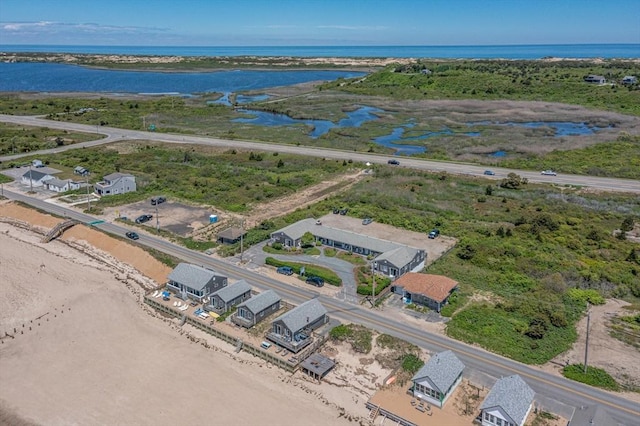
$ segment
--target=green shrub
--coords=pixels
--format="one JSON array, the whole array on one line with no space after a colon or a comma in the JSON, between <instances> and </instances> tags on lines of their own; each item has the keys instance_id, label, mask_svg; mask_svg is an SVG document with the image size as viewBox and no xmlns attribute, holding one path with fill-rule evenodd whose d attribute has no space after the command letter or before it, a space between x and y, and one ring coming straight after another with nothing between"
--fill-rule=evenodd
<instances>
[{"instance_id":1,"label":"green shrub","mask_svg":"<svg viewBox=\"0 0 640 426\"><path fill-rule=\"evenodd\" d=\"M609 390L617 391L621 390L619 384L604 370L599 368L588 366L586 374L584 371L584 364L574 364L563 367L563 375L569 379L597 387Z\"/></svg>"},{"instance_id":2,"label":"green shrub","mask_svg":"<svg viewBox=\"0 0 640 426\"><path fill-rule=\"evenodd\" d=\"M567 297L573 301L581 304L585 306L587 302L592 305L601 305L605 303L605 300L596 289L582 289L572 288L567 291Z\"/></svg>"},{"instance_id":3,"label":"green shrub","mask_svg":"<svg viewBox=\"0 0 640 426\"><path fill-rule=\"evenodd\" d=\"M402 360L402 369L412 374L414 374L420 370L424 364L424 362L414 354L406 354Z\"/></svg>"}]
</instances>

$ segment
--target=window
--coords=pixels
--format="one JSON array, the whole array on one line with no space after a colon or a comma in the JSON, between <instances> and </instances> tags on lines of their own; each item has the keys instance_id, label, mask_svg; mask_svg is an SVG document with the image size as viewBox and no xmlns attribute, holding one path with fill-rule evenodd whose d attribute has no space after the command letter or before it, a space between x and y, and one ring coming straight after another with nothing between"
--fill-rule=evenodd
<instances>
[{"instance_id":1,"label":"window","mask_svg":"<svg viewBox=\"0 0 640 426\"><path fill-rule=\"evenodd\" d=\"M487 412L484 413L484 418L485 420L489 420L489 413Z\"/></svg>"},{"instance_id":2,"label":"window","mask_svg":"<svg viewBox=\"0 0 640 426\"><path fill-rule=\"evenodd\" d=\"M496 418L496 425L498 426L502 426L502 419L498 418Z\"/></svg>"}]
</instances>

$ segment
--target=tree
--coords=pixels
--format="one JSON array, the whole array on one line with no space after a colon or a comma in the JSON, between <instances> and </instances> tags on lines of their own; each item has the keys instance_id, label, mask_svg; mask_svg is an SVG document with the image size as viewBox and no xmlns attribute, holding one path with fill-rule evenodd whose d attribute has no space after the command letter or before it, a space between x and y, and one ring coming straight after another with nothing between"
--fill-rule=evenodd
<instances>
[{"instance_id":1,"label":"tree","mask_svg":"<svg viewBox=\"0 0 640 426\"><path fill-rule=\"evenodd\" d=\"M488 185L485 189L485 195L490 196L491 196L493 192L493 188L492 185Z\"/></svg>"},{"instance_id":2,"label":"tree","mask_svg":"<svg viewBox=\"0 0 640 426\"><path fill-rule=\"evenodd\" d=\"M311 232L306 232L301 238L301 243L302 247L306 247L313 246L315 243L315 238Z\"/></svg>"},{"instance_id":3,"label":"tree","mask_svg":"<svg viewBox=\"0 0 640 426\"><path fill-rule=\"evenodd\" d=\"M528 183L528 180L512 172L508 174L507 178L503 179L500 184L500 187L508 189L518 189L519 187Z\"/></svg>"}]
</instances>

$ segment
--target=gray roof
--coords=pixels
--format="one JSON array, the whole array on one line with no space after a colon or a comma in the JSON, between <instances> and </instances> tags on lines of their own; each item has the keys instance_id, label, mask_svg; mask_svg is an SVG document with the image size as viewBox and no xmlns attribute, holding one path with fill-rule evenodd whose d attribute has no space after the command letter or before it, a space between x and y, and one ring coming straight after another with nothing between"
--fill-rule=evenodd
<instances>
[{"instance_id":1,"label":"gray roof","mask_svg":"<svg viewBox=\"0 0 640 426\"><path fill-rule=\"evenodd\" d=\"M413 376L412 381L419 381L428 377L441 393L444 395L455 382L465 368L464 364L460 361L452 351L448 350L433 355L425 365Z\"/></svg>"},{"instance_id":2,"label":"gray roof","mask_svg":"<svg viewBox=\"0 0 640 426\"><path fill-rule=\"evenodd\" d=\"M513 376L503 377L497 381L481 405L481 410L489 409L493 407L501 407L506 413L516 424L520 424L525 420L525 416L533 401L535 393L518 374Z\"/></svg>"},{"instance_id":3,"label":"gray roof","mask_svg":"<svg viewBox=\"0 0 640 426\"><path fill-rule=\"evenodd\" d=\"M270 289L257 295L238 305L238 307L245 307L252 313L256 314L271 306L277 302L281 300L281 298L275 291Z\"/></svg>"},{"instance_id":4,"label":"gray roof","mask_svg":"<svg viewBox=\"0 0 640 426\"><path fill-rule=\"evenodd\" d=\"M327 314L327 311L321 303L316 299L312 299L287 312L274 320L273 322L282 321L286 327L294 333L304 328L307 324L312 323L323 316Z\"/></svg>"},{"instance_id":5,"label":"gray roof","mask_svg":"<svg viewBox=\"0 0 640 426\"><path fill-rule=\"evenodd\" d=\"M127 177L134 177L133 175L125 173L121 173L117 172L105 176L102 178L106 181L111 181L116 180L120 178Z\"/></svg>"},{"instance_id":6,"label":"gray roof","mask_svg":"<svg viewBox=\"0 0 640 426\"><path fill-rule=\"evenodd\" d=\"M176 267L168 276L169 280L182 284L197 290L203 290L206 285L216 276L222 276L216 272L196 265L184 263L180 263Z\"/></svg>"},{"instance_id":7,"label":"gray roof","mask_svg":"<svg viewBox=\"0 0 640 426\"><path fill-rule=\"evenodd\" d=\"M402 246L393 250L383 253L376 258L377 261L385 260L390 263L401 268L412 260L416 255L417 250L406 246Z\"/></svg>"},{"instance_id":8,"label":"gray roof","mask_svg":"<svg viewBox=\"0 0 640 426\"><path fill-rule=\"evenodd\" d=\"M60 187L61 188L68 184L71 181L69 180L63 180L55 178L51 178L53 179L48 179L46 182L47 185Z\"/></svg>"},{"instance_id":9,"label":"gray roof","mask_svg":"<svg viewBox=\"0 0 640 426\"><path fill-rule=\"evenodd\" d=\"M250 292L252 288L245 280L240 280L234 284L224 287L212 294L212 297L215 296L219 297L222 301L227 302L231 301L236 298L247 292Z\"/></svg>"},{"instance_id":10,"label":"gray roof","mask_svg":"<svg viewBox=\"0 0 640 426\"><path fill-rule=\"evenodd\" d=\"M218 233L218 238L223 238L225 239L234 240L241 237L241 236L246 235L247 232L241 228L237 227L230 227Z\"/></svg>"},{"instance_id":11,"label":"gray roof","mask_svg":"<svg viewBox=\"0 0 640 426\"><path fill-rule=\"evenodd\" d=\"M34 170L30 170L23 174L22 176L29 179L36 180L40 180L43 178L51 175L49 174Z\"/></svg>"},{"instance_id":12,"label":"gray roof","mask_svg":"<svg viewBox=\"0 0 640 426\"><path fill-rule=\"evenodd\" d=\"M302 220L281 229L274 233L283 233L295 240L299 239L307 232L311 232L314 236L330 240L344 242L358 247L362 247L380 253L394 251L400 248L405 249L404 255L398 255L399 257L408 258L401 266L403 266L409 261L414 258L419 249L414 248L393 242L330 227L323 225L317 225L316 220L311 218ZM399 264L391 262L395 265ZM398 252L403 254L403 251Z\"/></svg>"}]
</instances>

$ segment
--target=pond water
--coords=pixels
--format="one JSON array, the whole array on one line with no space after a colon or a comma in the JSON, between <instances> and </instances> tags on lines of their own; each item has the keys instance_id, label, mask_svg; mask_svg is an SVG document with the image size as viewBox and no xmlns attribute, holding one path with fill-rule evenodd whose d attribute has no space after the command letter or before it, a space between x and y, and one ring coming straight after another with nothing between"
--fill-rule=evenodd
<instances>
[{"instance_id":1,"label":"pond water","mask_svg":"<svg viewBox=\"0 0 640 426\"><path fill-rule=\"evenodd\" d=\"M347 112L347 118L342 119L337 123L327 120L305 119L294 119L285 114L278 114L269 112L243 109L237 111L254 116L249 118L239 118L232 120L233 122L246 123L265 126L284 126L302 124L310 126L313 128L309 136L313 138L317 138L329 132L331 128L360 127L364 122L375 120L378 118L374 113L383 111L377 108L366 106L362 106L355 110Z\"/></svg>"},{"instance_id":2,"label":"pond water","mask_svg":"<svg viewBox=\"0 0 640 426\"><path fill-rule=\"evenodd\" d=\"M269 99L270 95L263 94L261 95L251 95L253 96L245 95L236 95L236 104L245 104L253 102L263 101ZM229 98L232 94L232 92L225 92L222 97L214 101L208 101L207 104L221 104L227 106L233 106Z\"/></svg>"},{"instance_id":3,"label":"pond water","mask_svg":"<svg viewBox=\"0 0 640 426\"><path fill-rule=\"evenodd\" d=\"M555 130L554 137L590 135L594 134L598 131L612 127L613 126L601 127L588 124L584 122L541 121L523 122L501 122L481 121L467 123L468 127L493 125L494 126L509 126L527 128L551 128Z\"/></svg>"}]
</instances>

